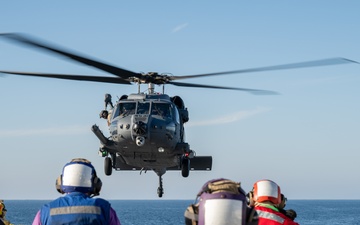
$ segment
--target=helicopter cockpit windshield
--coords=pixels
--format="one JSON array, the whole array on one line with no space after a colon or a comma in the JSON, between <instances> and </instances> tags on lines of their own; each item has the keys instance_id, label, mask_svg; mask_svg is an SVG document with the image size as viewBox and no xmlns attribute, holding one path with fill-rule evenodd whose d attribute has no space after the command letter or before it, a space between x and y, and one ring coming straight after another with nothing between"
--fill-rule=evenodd
<instances>
[{"instance_id":1,"label":"helicopter cockpit windshield","mask_svg":"<svg viewBox=\"0 0 360 225\"><path fill-rule=\"evenodd\" d=\"M137 114L149 114L150 108L150 103L148 102L138 102L137 109Z\"/></svg>"},{"instance_id":2,"label":"helicopter cockpit windshield","mask_svg":"<svg viewBox=\"0 0 360 225\"><path fill-rule=\"evenodd\" d=\"M167 103L153 103L152 105L151 114L156 116L160 116L166 118L173 118L172 114L173 114L171 109L171 105Z\"/></svg>"},{"instance_id":3,"label":"helicopter cockpit windshield","mask_svg":"<svg viewBox=\"0 0 360 225\"><path fill-rule=\"evenodd\" d=\"M115 118L119 116L123 117L128 116L134 114L135 114L136 104L135 102L131 102L127 103L119 103L119 104L114 114L114 117L112 118Z\"/></svg>"},{"instance_id":4,"label":"helicopter cockpit windshield","mask_svg":"<svg viewBox=\"0 0 360 225\"><path fill-rule=\"evenodd\" d=\"M130 116L135 114L142 115L149 115L161 117L164 119L172 119L176 121L177 122L179 122L179 116L176 108L171 105L172 104L161 102L151 102L153 103L147 102L122 102L117 105L117 106L115 110L113 118Z\"/></svg>"}]
</instances>

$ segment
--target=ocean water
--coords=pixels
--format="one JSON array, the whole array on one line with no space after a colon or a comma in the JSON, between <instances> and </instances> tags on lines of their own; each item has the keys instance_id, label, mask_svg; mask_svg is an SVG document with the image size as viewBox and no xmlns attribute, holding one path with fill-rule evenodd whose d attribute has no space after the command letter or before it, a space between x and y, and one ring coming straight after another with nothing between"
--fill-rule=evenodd
<instances>
[{"instance_id":1,"label":"ocean water","mask_svg":"<svg viewBox=\"0 0 360 225\"><path fill-rule=\"evenodd\" d=\"M117 213L122 225L180 225L184 224L184 219L183 215L186 208L194 200L109 200L113 207ZM295 210L298 216L295 221L302 225L360 225L360 200L289 200L286 208ZM4 200L8 210L7 217L13 224L17 225L21 224L24 225L31 224L36 213L43 204L48 202L48 200Z\"/></svg>"}]
</instances>

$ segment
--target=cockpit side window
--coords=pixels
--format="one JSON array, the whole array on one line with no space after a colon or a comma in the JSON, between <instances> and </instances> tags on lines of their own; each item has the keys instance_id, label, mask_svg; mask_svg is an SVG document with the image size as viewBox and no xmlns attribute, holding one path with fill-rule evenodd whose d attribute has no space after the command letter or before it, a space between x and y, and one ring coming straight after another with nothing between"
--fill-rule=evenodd
<instances>
[{"instance_id":1,"label":"cockpit side window","mask_svg":"<svg viewBox=\"0 0 360 225\"><path fill-rule=\"evenodd\" d=\"M137 110L137 114L149 114L150 107L150 103L149 102L141 103L143 102L138 102Z\"/></svg>"},{"instance_id":2,"label":"cockpit side window","mask_svg":"<svg viewBox=\"0 0 360 225\"><path fill-rule=\"evenodd\" d=\"M153 103L152 106L151 113L152 115L156 115L161 116L167 118L172 118L172 114L173 114L171 109L171 105L167 103Z\"/></svg>"},{"instance_id":3,"label":"cockpit side window","mask_svg":"<svg viewBox=\"0 0 360 225\"><path fill-rule=\"evenodd\" d=\"M179 112L177 108L178 107L173 107L173 113L175 116L174 117L177 123L180 123L180 117Z\"/></svg>"},{"instance_id":4,"label":"cockpit side window","mask_svg":"<svg viewBox=\"0 0 360 225\"><path fill-rule=\"evenodd\" d=\"M117 105L114 110L114 112L112 116L113 119L119 116L120 114L119 110L120 112L120 108L119 105Z\"/></svg>"}]
</instances>

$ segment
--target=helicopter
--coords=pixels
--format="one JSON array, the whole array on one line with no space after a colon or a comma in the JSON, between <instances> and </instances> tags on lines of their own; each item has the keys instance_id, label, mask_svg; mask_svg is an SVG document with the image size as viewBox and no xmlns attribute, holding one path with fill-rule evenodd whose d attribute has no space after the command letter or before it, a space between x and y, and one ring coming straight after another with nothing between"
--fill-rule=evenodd
<instances>
[{"instance_id":1,"label":"helicopter","mask_svg":"<svg viewBox=\"0 0 360 225\"><path fill-rule=\"evenodd\" d=\"M12 75L30 76L71 80L121 84L126 85L138 84L138 91L128 95L124 94L113 104L111 94L105 94L105 107L100 113L100 117L107 120L110 136L106 137L95 123L91 128L93 132L100 142L99 155L104 158L104 174L110 176L113 170L118 171L135 171L146 172L150 170L154 171L159 179L159 185L157 191L158 197L162 197L164 193L162 178L166 171L179 170L183 177L188 177L191 170L211 171L212 167L212 156L197 156L185 139L185 125L189 120L189 113L182 98L178 96L168 96L164 90L165 85L172 85L184 87L201 88L242 91L258 95L278 94L274 91L243 88L178 82L178 80L212 76L279 70L332 65L357 62L344 58L334 58L264 67L194 75L176 76L154 72L138 73L83 56L26 35L18 33L0 33L0 37L30 47L68 58L73 61L99 69L115 76L96 76L65 74L25 72L0 70L0 73ZM148 86L147 91L141 92L139 87L144 84ZM155 85L162 86L162 92L155 92Z\"/></svg>"}]
</instances>

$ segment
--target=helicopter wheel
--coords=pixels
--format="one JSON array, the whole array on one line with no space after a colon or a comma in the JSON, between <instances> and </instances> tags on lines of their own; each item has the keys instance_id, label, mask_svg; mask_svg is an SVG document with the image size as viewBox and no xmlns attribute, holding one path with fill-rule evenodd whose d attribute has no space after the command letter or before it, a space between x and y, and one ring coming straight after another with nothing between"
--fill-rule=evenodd
<instances>
[{"instance_id":1,"label":"helicopter wheel","mask_svg":"<svg viewBox=\"0 0 360 225\"><path fill-rule=\"evenodd\" d=\"M111 157L105 157L104 164L104 169L105 175L110 176L112 173L112 161Z\"/></svg>"},{"instance_id":2,"label":"helicopter wheel","mask_svg":"<svg viewBox=\"0 0 360 225\"><path fill-rule=\"evenodd\" d=\"M190 166L190 160L186 157L184 157L181 161L181 172L183 177L187 177L189 176Z\"/></svg>"}]
</instances>

